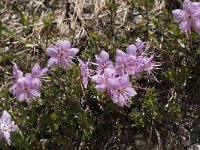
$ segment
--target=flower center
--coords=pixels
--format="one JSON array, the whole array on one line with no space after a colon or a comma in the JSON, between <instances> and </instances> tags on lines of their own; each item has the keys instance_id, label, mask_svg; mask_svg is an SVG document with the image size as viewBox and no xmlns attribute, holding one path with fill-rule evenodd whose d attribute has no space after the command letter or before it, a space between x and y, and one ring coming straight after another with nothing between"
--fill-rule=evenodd
<instances>
[{"instance_id":1,"label":"flower center","mask_svg":"<svg viewBox=\"0 0 200 150\"><path fill-rule=\"evenodd\" d=\"M64 52L60 52L60 57L64 57Z\"/></svg>"},{"instance_id":2,"label":"flower center","mask_svg":"<svg viewBox=\"0 0 200 150\"><path fill-rule=\"evenodd\" d=\"M122 91L123 91L121 87L116 90L120 93L122 93Z\"/></svg>"},{"instance_id":3,"label":"flower center","mask_svg":"<svg viewBox=\"0 0 200 150\"><path fill-rule=\"evenodd\" d=\"M8 130L8 126L6 124L2 124L1 123L0 128L2 131L7 131Z\"/></svg>"},{"instance_id":4,"label":"flower center","mask_svg":"<svg viewBox=\"0 0 200 150\"><path fill-rule=\"evenodd\" d=\"M108 64L107 66L107 63L104 63L103 66L103 68L107 68Z\"/></svg>"},{"instance_id":5,"label":"flower center","mask_svg":"<svg viewBox=\"0 0 200 150\"><path fill-rule=\"evenodd\" d=\"M61 51L60 56L63 57L64 55L63 51L62 53Z\"/></svg>"},{"instance_id":6,"label":"flower center","mask_svg":"<svg viewBox=\"0 0 200 150\"><path fill-rule=\"evenodd\" d=\"M121 69L124 69L125 68L125 64L121 64Z\"/></svg>"},{"instance_id":7,"label":"flower center","mask_svg":"<svg viewBox=\"0 0 200 150\"><path fill-rule=\"evenodd\" d=\"M23 91L28 91L29 87L28 89L28 85L25 84L23 88L25 90Z\"/></svg>"},{"instance_id":8,"label":"flower center","mask_svg":"<svg viewBox=\"0 0 200 150\"><path fill-rule=\"evenodd\" d=\"M188 15L188 19L192 19L194 18L190 15Z\"/></svg>"}]
</instances>

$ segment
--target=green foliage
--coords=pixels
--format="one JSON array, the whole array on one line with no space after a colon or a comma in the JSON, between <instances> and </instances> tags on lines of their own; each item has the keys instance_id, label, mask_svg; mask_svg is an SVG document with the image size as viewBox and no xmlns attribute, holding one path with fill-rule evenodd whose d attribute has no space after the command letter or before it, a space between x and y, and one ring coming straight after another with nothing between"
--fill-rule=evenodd
<instances>
[{"instance_id":1,"label":"green foliage","mask_svg":"<svg viewBox=\"0 0 200 150\"><path fill-rule=\"evenodd\" d=\"M12 146L18 149L26 150L31 148L30 147L27 142L26 139L22 133L18 132L19 133L16 132L11 134L12 138L11 141L12 139Z\"/></svg>"},{"instance_id":2,"label":"green foliage","mask_svg":"<svg viewBox=\"0 0 200 150\"><path fill-rule=\"evenodd\" d=\"M30 26L29 16L25 15L25 14L19 4L16 5L16 10L18 13L20 17L19 23L23 25L23 32L27 35L28 35L30 31L30 27L29 24Z\"/></svg>"},{"instance_id":3,"label":"green foliage","mask_svg":"<svg viewBox=\"0 0 200 150\"><path fill-rule=\"evenodd\" d=\"M96 47L100 40L100 38L97 32L93 32L89 34L91 35L89 37L88 41L89 39L89 44L92 46Z\"/></svg>"},{"instance_id":4,"label":"green foliage","mask_svg":"<svg viewBox=\"0 0 200 150\"><path fill-rule=\"evenodd\" d=\"M145 99L143 103L144 105L144 110L148 116L149 115L152 119L157 120L159 116L159 114L157 108L156 108L157 106L154 99L155 95L155 92L151 89L150 88L148 92L147 90L147 98Z\"/></svg>"},{"instance_id":5,"label":"green foliage","mask_svg":"<svg viewBox=\"0 0 200 150\"><path fill-rule=\"evenodd\" d=\"M132 109L131 114L131 116L135 122L136 125L140 127L144 127L145 125L145 121L144 123L145 118L144 120L144 115L140 114L140 112L136 109Z\"/></svg>"}]
</instances>

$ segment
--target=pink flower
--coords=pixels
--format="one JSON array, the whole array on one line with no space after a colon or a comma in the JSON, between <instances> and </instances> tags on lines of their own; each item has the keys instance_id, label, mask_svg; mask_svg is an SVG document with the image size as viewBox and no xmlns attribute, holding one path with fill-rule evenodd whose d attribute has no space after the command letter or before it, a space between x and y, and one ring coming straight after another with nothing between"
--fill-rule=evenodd
<instances>
[{"instance_id":1,"label":"pink flower","mask_svg":"<svg viewBox=\"0 0 200 150\"><path fill-rule=\"evenodd\" d=\"M115 87L115 85L117 81L116 80L116 76L115 78L116 73L114 69L110 68L106 68L104 71L104 73L100 75L100 74L92 76L92 81L96 83L96 87L95 87L98 92L108 92Z\"/></svg>"},{"instance_id":2,"label":"pink flower","mask_svg":"<svg viewBox=\"0 0 200 150\"><path fill-rule=\"evenodd\" d=\"M0 137L5 140L7 144L10 144L11 143L10 132L16 131L18 128L18 126L14 124L14 121L11 121L11 117L7 111L5 110L4 110L0 119Z\"/></svg>"},{"instance_id":3,"label":"pink flower","mask_svg":"<svg viewBox=\"0 0 200 150\"><path fill-rule=\"evenodd\" d=\"M87 88L88 82L89 77L90 79L90 74L91 72L89 68L90 62L91 61L87 61L85 64L82 60L78 59L79 61L79 63L81 71L82 80L84 88Z\"/></svg>"},{"instance_id":4,"label":"pink flower","mask_svg":"<svg viewBox=\"0 0 200 150\"><path fill-rule=\"evenodd\" d=\"M39 64L37 62L32 69L31 72L31 77L34 78L39 78L40 79L44 76L45 76L48 70L46 67L42 69L41 68Z\"/></svg>"},{"instance_id":5,"label":"pink flower","mask_svg":"<svg viewBox=\"0 0 200 150\"><path fill-rule=\"evenodd\" d=\"M131 55L138 56L136 55L141 54L144 48L144 42L139 39L141 38L137 38L136 41L136 43L134 44L129 45L126 49L126 54Z\"/></svg>"},{"instance_id":6,"label":"pink flower","mask_svg":"<svg viewBox=\"0 0 200 150\"><path fill-rule=\"evenodd\" d=\"M41 69L41 68L37 62L32 69L32 72L30 73L26 73L24 78L22 71L21 73L17 66L14 62L13 71L13 76L18 80L15 80L13 84L9 89L10 92L16 97L17 101L21 102L26 100L27 101L32 98L34 99L40 97L40 93L39 89L40 89L42 85L41 81L42 82L41 78L45 75L48 70L49 69L45 68Z\"/></svg>"},{"instance_id":7,"label":"pink flower","mask_svg":"<svg viewBox=\"0 0 200 150\"><path fill-rule=\"evenodd\" d=\"M41 68L39 64L37 62L32 69L31 72L32 73L27 73L26 72L25 77L30 79L31 80L35 79L35 78L40 80L40 87L41 85L42 80L41 80L43 76L45 76L48 70L46 67L42 69Z\"/></svg>"},{"instance_id":8,"label":"pink flower","mask_svg":"<svg viewBox=\"0 0 200 150\"><path fill-rule=\"evenodd\" d=\"M145 44L139 37L138 39L137 37L136 42L135 44L138 50L138 52L142 53L140 52L142 52L144 48L144 44Z\"/></svg>"},{"instance_id":9,"label":"pink flower","mask_svg":"<svg viewBox=\"0 0 200 150\"><path fill-rule=\"evenodd\" d=\"M138 75L138 74L143 72L146 71L149 73L150 73L150 71L154 68L155 64L155 62L153 60L154 56L152 54L150 57L144 56L138 56L134 62L134 64L135 74L132 75Z\"/></svg>"},{"instance_id":10,"label":"pink flower","mask_svg":"<svg viewBox=\"0 0 200 150\"><path fill-rule=\"evenodd\" d=\"M37 78L30 78L26 77L22 77L18 79L18 81L8 90L11 92L16 96L17 101L21 102L26 100L27 102L29 98L33 98L34 99L40 97L40 93L39 88L41 87L41 83L39 79Z\"/></svg>"},{"instance_id":11,"label":"pink flower","mask_svg":"<svg viewBox=\"0 0 200 150\"><path fill-rule=\"evenodd\" d=\"M96 62L98 66L96 70L97 73L101 73L105 68L113 68L113 62L109 60L109 54L105 51L103 51L99 54L101 55L95 55L96 61Z\"/></svg>"},{"instance_id":12,"label":"pink flower","mask_svg":"<svg viewBox=\"0 0 200 150\"><path fill-rule=\"evenodd\" d=\"M117 74L119 74L119 76L122 76L126 74L133 75L135 75L137 67L136 64L137 66L137 56L133 55L135 54L130 51L129 52L131 53L127 54L121 50L117 49L116 56L115 69ZM129 47L131 49L127 49L129 50L133 49Z\"/></svg>"},{"instance_id":13,"label":"pink flower","mask_svg":"<svg viewBox=\"0 0 200 150\"><path fill-rule=\"evenodd\" d=\"M131 87L129 83L129 77L127 74L123 76L118 78L118 81L116 85L115 89L110 91L111 99L112 97L113 102L122 107L127 104L129 98L135 96L137 94L134 88Z\"/></svg>"},{"instance_id":14,"label":"pink flower","mask_svg":"<svg viewBox=\"0 0 200 150\"><path fill-rule=\"evenodd\" d=\"M125 74L126 70L126 63L127 57L126 53L121 50L117 49L116 54L115 66L116 68L115 69L117 74L119 74L121 76Z\"/></svg>"},{"instance_id":15,"label":"pink flower","mask_svg":"<svg viewBox=\"0 0 200 150\"><path fill-rule=\"evenodd\" d=\"M149 57L144 57L143 60L143 70L149 72L154 68L154 66L155 62L153 60L154 56L152 55Z\"/></svg>"},{"instance_id":16,"label":"pink flower","mask_svg":"<svg viewBox=\"0 0 200 150\"><path fill-rule=\"evenodd\" d=\"M47 47L46 54L51 57L48 61L48 67L52 67L57 65L58 66L60 67L69 69L71 66L73 62L72 61L72 60L78 52L79 50L76 48L71 48L71 42L67 41L62 41L57 44L48 48Z\"/></svg>"},{"instance_id":17,"label":"pink flower","mask_svg":"<svg viewBox=\"0 0 200 150\"><path fill-rule=\"evenodd\" d=\"M126 49L126 54L131 55L132 55L136 56L137 54L137 48L135 44L133 44L129 45Z\"/></svg>"},{"instance_id":18,"label":"pink flower","mask_svg":"<svg viewBox=\"0 0 200 150\"><path fill-rule=\"evenodd\" d=\"M16 80L22 77L23 77L23 73L20 69L19 71L17 64L16 66L16 63L12 62L13 64L13 76Z\"/></svg>"},{"instance_id":19,"label":"pink flower","mask_svg":"<svg viewBox=\"0 0 200 150\"><path fill-rule=\"evenodd\" d=\"M185 0L183 4L183 10L179 9L173 10L172 13L176 19L177 20L181 22L180 24L180 28L182 32L186 32L186 33L191 29L189 28L194 28L199 34L200 32L200 10L199 3L195 2L196 3L189 1L191 0Z\"/></svg>"}]
</instances>

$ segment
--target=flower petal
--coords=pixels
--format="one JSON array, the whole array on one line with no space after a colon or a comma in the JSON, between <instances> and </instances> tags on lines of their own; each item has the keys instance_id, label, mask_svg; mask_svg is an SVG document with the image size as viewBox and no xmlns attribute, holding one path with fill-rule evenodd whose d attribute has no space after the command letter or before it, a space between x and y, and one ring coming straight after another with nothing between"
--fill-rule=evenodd
<instances>
[{"instance_id":1,"label":"flower petal","mask_svg":"<svg viewBox=\"0 0 200 150\"><path fill-rule=\"evenodd\" d=\"M99 92L105 92L106 90L106 85L104 84L99 84L95 86L96 90Z\"/></svg>"},{"instance_id":2,"label":"flower petal","mask_svg":"<svg viewBox=\"0 0 200 150\"><path fill-rule=\"evenodd\" d=\"M18 126L14 124L14 121L12 121L8 126L11 132L18 130Z\"/></svg>"},{"instance_id":3,"label":"flower petal","mask_svg":"<svg viewBox=\"0 0 200 150\"><path fill-rule=\"evenodd\" d=\"M121 87L125 88L129 86L129 78L128 74L124 75L123 76L119 78L119 83Z\"/></svg>"},{"instance_id":4,"label":"flower petal","mask_svg":"<svg viewBox=\"0 0 200 150\"><path fill-rule=\"evenodd\" d=\"M137 94L134 88L130 87L127 87L125 90L126 94L130 97L137 95Z\"/></svg>"},{"instance_id":5,"label":"flower petal","mask_svg":"<svg viewBox=\"0 0 200 150\"><path fill-rule=\"evenodd\" d=\"M69 69L71 67L72 61L69 60L71 59L62 59L64 58L60 59L59 67L60 65L60 67Z\"/></svg>"},{"instance_id":6,"label":"flower petal","mask_svg":"<svg viewBox=\"0 0 200 150\"><path fill-rule=\"evenodd\" d=\"M1 119L2 123L7 124L8 125L11 121L11 117L9 113L5 110L4 110L2 114Z\"/></svg>"},{"instance_id":7,"label":"flower petal","mask_svg":"<svg viewBox=\"0 0 200 150\"><path fill-rule=\"evenodd\" d=\"M33 89L37 89L37 90L42 86L41 81L39 78L32 78L30 82L30 87Z\"/></svg>"},{"instance_id":8,"label":"flower petal","mask_svg":"<svg viewBox=\"0 0 200 150\"><path fill-rule=\"evenodd\" d=\"M38 73L41 69L41 67L40 66L37 62L32 69L32 71L31 69L32 73Z\"/></svg>"},{"instance_id":9,"label":"flower petal","mask_svg":"<svg viewBox=\"0 0 200 150\"><path fill-rule=\"evenodd\" d=\"M51 57L57 57L58 53L58 48L55 46L53 46L46 49L46 54Z\"/></svg>"},{"instance_id":10,"label":"flower petal","mask_svg":"<svg viewBox=\"0 0 200 150\"><path fill-rule=\"evenodd\" d=\"M34 90L34 89L30 91L30 98L35 98L40 97L41 93L37 90Z\"/></svg>"},{"instance_id":11,"label":"flower petal","mask_svg":"<svg viewBox=\"0 0 200 150\"><path fill-rule=\"evenodd\" d=\"M23 76L23 72L19 70L17 65L15 64L17 63L12 62L13 64L13 77L17 79Z\"/></svg>"},{"instance_id":12,"label":"flower petal","mask_svg":"<svg viewBox=\"0 0 200 150\"><path fill-rule=\"evenodd\" d=\"M137 37L136 42L135 44L138 50L141 51L143 50L145 42L143 42L139 37L138 39Z\"/></svg>"},{"instance_id":13,"label":"flower petal","mask_svg":"<svg viewBox=\"0 0 200 150\"><path fill-rule=\"evenodd\" d=\"M48 70L48 68L46 67L42 69L40 73L40 75L44 76L47 72Z\"/></svg>"},{"instance_id":14,"label":"flower petal","mask_svg":"<svg viewBox=\"0 0 200 150\"><path fill-rule=\"evenodd\" d=\"M184 20L185 16L186 15L184 11L180 9L177 9L175 10L172 11L173 16L177 19L176 20L180 21Z\"/></svg>"},{"instance_id":15,"label":"flower petal","mask_svg":"<svg viewBox=\"0 0 200 150\"><path fill-rule=\"evenodd\" d=\"M100 59L104 61L108 61L109 59L109 55L106 51L102 51L99 56Z\"/></svg>"},{"instance_id":16,"label":"flower petal","mask_svg":"<svg viewBox=\"0 0 200 150\"><path fill-rule=\"evenodd\" d=\"M9 144L11 143L10 132L6 131L4 131L3 134L4 139L8 145Z\"/></svg>"},{"instance_id":17,"label":"flower petal","mask_svg":"<svg viewBox=\"0 0 200 150\"><path fill-rule=\"evenodd\" d=\"M200 33L200 20L195 20L192 25L196 32Z\"/></svg>"},{"instance_id":18,"label":"flower petal","mask_svg":"<svg viewBox=\"0 0 200 150\"><path fill-rule=\"evenodd\" d=\"M56 58L52 57L48 60L47 67L53 67L57 65L58 61Z\"/></svg>"},{"instance_id":19,"label":"flower petal","mask_svg":"<svg viewBox=\"0 0 200 150\"><path fill-rule=\"evenodd\" d=\"M110 68L106 68L104 71L104 76L110 78L115 77L116 73L116 71L114 69Z\"/></svg>"},{"instance_id":20,"label":"flower petal","mask_svg":"<svg viewBox=\"0 0 200 150\"><path fill-rule=\"evenodd\" d=\"M116 52L116 58L121 57L121 58L125 58L126 57L126 53L119 49L117 49Z\"/></svg>"},{"instance_id":21,"label":"flower petal","mask_svg":"<svg viewBox=\"0 0 200 150\"><path fill-rule=\"evenodd\" d=\"M188 13L189 13L193 10L192 6L192 2L189 0L185 0L183 4L183 10L187 12Z\"/></svg>"},{"instance_id":22,"label":"flower petal","mask_svg":"<svg viewBox=\"0 0 200 150\"><path fill-rule=\"evenodd\" d=\"M192 6L197 9L200 8L200 2L194 2L193 1Z\"/></svg>"},{"instance_id":23,"label":"flower petal","mask_svg":"<svg viewBox=\"0 0 200 150\"><path fill-rule=\"evenodd\" d=\"M56 45L60 48L62 49L60 50L69 50L71 47L71 42L66 40L65 41L61 41Z\"/></svg>"},{"instance_id":24,"label":"flower petal","mask_svg":"<svg viewBox=\"0 0 200 150\"><path fill-rule=\"evenodd\" d=\"M190 30L191 26L191 21L189 21L185 20L187 21L183 21L180 23L180 27L181 31L186 33Z\"/></svg>"},{"instance_id":25,"label":"flower petal","mask_svg":"<svg viewBox=\"0 0 200 150\"><path fill-rule=\"evenodd\" d=\"M126 53L130 55L136 55L137 53L137 47L133 44L129 45L126 49Z\"/></svg>"},{"instance_id":26,"label":"flower petal","mask_svg":"<svg viewBox=\"0 0 200 150\"><path fill-rule=\"evenodd\" d=\"M76 48L70 48L68 51L70 56L74 57L78 52L80 50Z\"/></svg>"},{"instance_id":27,"label":"flower petal","mask_svg":"<svg viewBox=\"0 0 200 150\"><path fill-rule=\"evenodd\" d=\"M96 83L96 84L101 83L101 80L100 75L95 75L91 77L92 81Z\"/></svg>"},{"instance_id":28,"label":"flower petal","mask_svg":"<svg viewBox=\"0 0 200 150\"><path fill-rule=\"evenodd\" d=\"M21 102L28 99L28 95L25 93L18 93L20 94L16 94L16 98L18 102Z\"/></svg>"}]
</instances>

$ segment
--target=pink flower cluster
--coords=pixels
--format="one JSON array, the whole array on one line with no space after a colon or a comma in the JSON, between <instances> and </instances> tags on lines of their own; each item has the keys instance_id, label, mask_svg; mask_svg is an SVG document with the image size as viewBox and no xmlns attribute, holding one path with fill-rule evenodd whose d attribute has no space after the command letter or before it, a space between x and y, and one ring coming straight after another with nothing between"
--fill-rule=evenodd
<instances>
[{"instance_id":1,"label":"pink flower cluster","mask_svg":"<svg viewBox=\"0 0 200 150\"><path fill-rule=\"evenodd\" d=\"M47 65L48 66L46 67L42 69L38 63L35 64L30 73L26 73L24 76L24 74L18 67L16 63L13 62L13 70L12 74L14 79L14 83L13 84L9 89L10 92L16 97L17 101L21 102L24 101L28 102L29 99L35 99L41 96L40 90L42 86L42 77L43 77L47 74L48 68L47 67L51 67L57 66L60 67L64 68L69 69L73 63L72 60L78 51L79 50L75 48L71 48L71 43L68 41L62 41L57 44L48 48L47 49L46 51L47 55L51 57L48 61ZM8 112L4 110L1 118L0 119L0 138L4 139L8 145L9 143L10 145L11 141L10 136L10 132L12 132L18 129L18 128L11 119L11 117L8 113Z\"/></svg>"},{"instance_id":2,"label":"pink flower cluster","mask_svg":"<svg viewBox=\"0 0 200 150\"><path fill-rule=\"evenodd\" d=\"M11 120L11 117L9 113L5 110L4 110L0 119L0 138L4 139L7 144L10 144L11 142L11 137L10 132L14 132L14 131L18 130L18 126L16 125L15 125L14 121Z\"/></svg>"},{"instance_id":3,"label":"pink flower cluster","mask_svg":"<svg viewBox=\"0 0 200 150\"><path fill-rule=\"evenodd\" d=\"M26 73L25 76L24 76L22 71L20 70L16 64L17 63L13 63L13 76L15 80L14 84L12 85L10 89L9 89L12 94L16 96L17 101L21 102L26 100L27 102L29 98L36 98L40 97L40 89L42 84L42 80L41 80L43 76L47 73L48 69L47 68L41 69L40 65L37 62L34 66L31 71L31 73Z\"/></svg>"},{"instance_id":4,"label":"pink flower cluster","mask_svg":"<svg viewBox=\"0 0 200 150\"><path fill-rule=\"evenodd\" d=\"M84 87L87 88L88 80L88 79L92 78L91 79L96 85L95 87L98 92L104 92L108 93L113 101L113 102L122 107L128 103L129 99L137 94L135 90L131 85L129 81L129 76L137 76L141 73L145 71L150 72L153 68L154 66L153 55L147 56L145 55L144 50L144 44L146 43L142 42L138 37L135 44L130 45L126 48L126 52L123 51L118 49L116 51L116 55L115 64L109 59L109 55L106 51L102 51L100 54L95 56L96 60L96 63L91 63L89 62L85 63L81 60L79 60L79 61L81 68L81 73ZM96 64L97 66L96 70L89 69L89 64Z\"/></svg>"},{"instance_id":5,"label":"pink flower cluster","mask_svg":"<svg viewBox=\"0 0 200 150\"><path fill-rule=\"evenodd\" d=\"M183 4L183 10L179 9L173 10L172 12L173 16L177 19L176 20L181 22L180 25L180 27L181 31L187 33L192 28L197 32L200 34L200 2L192 2L189 0L185 0Z\"/></svg>"},{"instance_id":6,"label":"pink flower cluster","mask_svg":"<svg viewBox=\"0 0 200 150\"><path fill-rule=\"evenodd\" d=\"M57 44L50 47L46 49L46 54L51 57L48 61L47 65L48 66L44 68L42 70L40 66L37 62L33 68L32 67L31 73L26 73L24 77L22 70L20 70L16 64L17 63L13 63L13 76L15 80L14 84L12 85L10 89L9 89L12 94L16 97L17 101L21 102L24 101L28 101L28 99L34 99L40 97L41 93L40 94L40 89L42 85L42 77L46 75L47 71L48 71L47 67L53 67L57 66L60 67L69 69L73 63L72 60L78 51L79 50L75 48L71 48L71 43L68 41L62 41Z\"/></svg>"},{"instance_id":7,"label":"pink flower cluster","mask_svg":"<svg viewBox=\"0 0 200 150\"><path fill-rule=\"evenodd\" d=\"M95 83L95 87L98 92L105 92L109 94L114 103L122 107L128 104L129 99L137 94L135 90L129 81L129 76L133 76L136 77L140 74L145 71L150 73L154 66L153 55L148 56L145 52L145 43L138 38L134 44L130 45L126 48L126 52L119 49L116 50L116 54L115 63L110 60L109 55L106 51L102 51L99 55L95 55L96 63L93 63L89 61L85 62L78 58L82 79L84 87L87 88L89 78ZM76 48L72 48L70 41L62 41L46 49L46 54L50 57L46 67L42 69L37 62L33 68L32 67L31 73L26 73L24 77L22 70L21 72L17 65L13 62L13 76L15 81L10 90L19 102L26 101L40 97L40 91L42 84L42 77L46 75L47 71L47 67L54 67L57 66L65 69L69 69L72 66L74 57L80 51ZM95 70L89 68L91 64L95 64L97 66Z\"/></svg>"},{"instance_id":8,"label":"pink flower cluster","mask_svg":"<svg viewBox=\"0 0 200 150\"><path fill-rule=\"evenodd\" d=\"M137 39L135 44L130 45L126 48L126 52L121 50L117 49L116 54L115 64L110 60L109 55L106 51L102 51L100 54L95 56L96 64L89 61L85 62L80 59L78 59L81 72L82 80L84 87L87 88L88 80L90 79L95 83L95 87L98 92L105 92L109 94L113 102L122 107L128 104L129 99L137 94L135 90L129 81L129 76L137 76L141 73L145 71L150 72L154 66L153 55L147 56L144 50L146 44L139 39ZM42 78L47 74L48 68L55 67L55 66L63 68L68 69L72 66L74 57L75 57L79 50L76 48L71 48L71 43L68 41L62 41L46 49L46 53L50 58L48 62L46 67L42 69L38 63L35 64L30 73L25 74L18 68L17 64L13 62L13 74L14 82L9 90L16 98L20 102L24 101L28 102L29 99L35 99L41 96L40 90L42 86ZM10 115L4 110L2 116L0 119L0 137L10 144L10 133L18 129L18 128L11 119ZM89 68L91 64L95 64L97 66L95 70Z\"/></svg>"}]
</instances>

